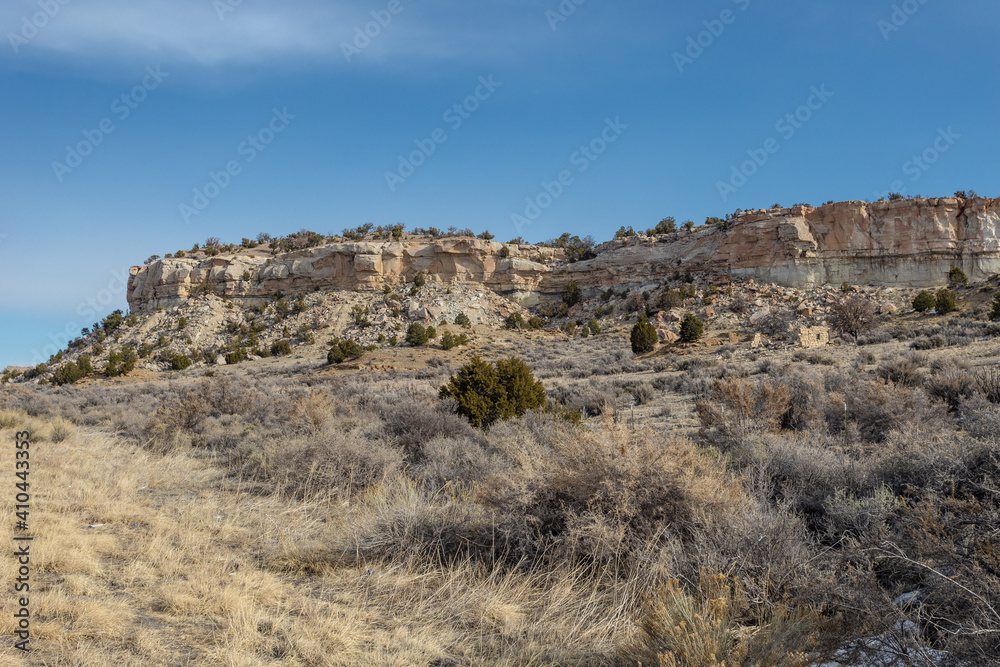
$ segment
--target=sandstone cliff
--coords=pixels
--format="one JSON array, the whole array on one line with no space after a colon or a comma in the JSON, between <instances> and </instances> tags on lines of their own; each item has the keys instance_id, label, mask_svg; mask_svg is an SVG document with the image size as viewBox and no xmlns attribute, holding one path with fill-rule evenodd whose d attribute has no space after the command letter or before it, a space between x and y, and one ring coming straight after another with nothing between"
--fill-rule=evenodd
<instances>
[{"instance_id":1,"label":"sandstone cliff","mask_svg":"<svg viewBox=\"0 0 1000 667\"><path fill-rule=\"evenodd\" d=\"M133 311L158 305L175 305L202 289L221 296L244 300L273 298L279 292L288 295L319 290L380 290L386 285L397 286L412 282L422 272L429 281L449 283L453 281L477 283L497 292L529 295L540 291L543 278L552 271L546 264L562 259L563 251L529 246L507 246L507 257L502 257L504 244L472 238L450 238L434 241L372 242L332 244L271 257L263 252L246 252L203 259L184 258L159 260L148 266L132 267L128 290L128 302Z\"/></svg>"},{"instance_id":2,"label":"sandstone cliff","mask_svg":"<svg viewBox=\"0 0 1000 667\"><path fill-rule=\"evenodd\" d=\"M957 265L974 281L1000 272L1000 200L940 198L871 203L852 201L820 206L745 212L728 227L702 227L657 237L640 236L602 244L596 259L568 264L560 250L504 244L467 238L450 238L433 241L373 242L335 244L270 257L260 250L204 259L168 259L132 269L127 299L133 310L178 303L201 288L229 298L250 299L327 289L372 290L409 283L421 272L434 282L473 282L528 303L542 295L559 294L572 279L585 289L625 284L652 284L679 271L707 272L722 277L744 277L800 288L839 283L933 287L944 283L949 270Z\"/></svg>"},{"instance_id":3,"label":"sandstone cliff","mask_svg":"<svg viewBox=\"0 0 1000 667\"><path fill-rule=\"evenodd\" d=\"M950 268L960 266L971 280L979 280L1000 272L1000 200L943 198L871 203L852 201L816 207L800 207L745 212L728 228L702 227L658 237L641 236L604 243L596 259L555 268L542 284L545 291L556 291L571 279L585 286L615 285L620 283L655 282L678 271L707 272L721 277L750 278L797 288L844 283L928 287L944 285Z\"/></svg>"}]
</instances>

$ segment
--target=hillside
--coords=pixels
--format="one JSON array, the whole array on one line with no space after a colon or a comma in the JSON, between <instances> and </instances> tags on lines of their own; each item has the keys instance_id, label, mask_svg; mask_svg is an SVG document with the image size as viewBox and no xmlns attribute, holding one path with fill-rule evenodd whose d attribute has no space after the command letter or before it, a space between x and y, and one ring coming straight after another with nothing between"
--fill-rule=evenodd
<instances>
[{"instance_id":1,"label":"hillside","mask_svg":"<svg viewBox=\"0 0 1000 667\"><path fill-rule=\"evenodd\" d=\"M595 248L568 235L553 247L400 233L398 239L334 239L304 234L231 248L215 242L134 268L129 290L131 313L113 312L36 369L7 369L0 387L0 434L31 433L34 664L209 665L596 665L974 667L995 665L1000 625L1000 443L1000 276L982 276L991 267L985 230L996 205L985 200L924 200L750 212L709 227L656 234L628 233ZM912 280L826 283L830 277L887 275L905 270ZM14 600L0 601L4 633L14 632ZM795 286L759 279L758 274L804 277ZM0 565L12 581L18 564L7 558ZM871 248L900 249L878 261ZM15 649L0 648L0 658L15 661ZM1 501L14 514L14 494Z\"/></svg>"},{"instance_id":2,"label":"hillside","mask_svg":"<svg viewBox=\"0 0 1000 667\"><path fill-rule=\"evenodd\" d=\"M690 312L708 325L706 340L748 345L761 333L765 345L796 345L799 328L827 325L830 307L844 296L843 286L873 302L876 313L886 317L909 310L919 287L945 286L951 269L962 269L973 282L1000 268L999 200L946 198L867 203L858 202L744 212L729 221L659 234L622 230L614 240L593 247L574 237L546 246L499 242L467 236L439 236L438 232L410 234L361 228L348 239L306 234L227 247L214 242L133 268L128 286L130 315L112 314L37 369L8 369L7 378L52 380L58 368L85 356L95 369L116 368L122 355L135 355L137 368L158 373L191 363L195 368L238 363L290 352L323 361L332 340L348 339L371 351L403 345L411 323L434 327L457 336L464 330L454 324L460 315L487 333L509 325L569 333L592 321L605 330L621 330L641 311L653 318L662 342L675 342L682 318ZM469 331L471 348L475 350L477 335Z\"/></svg>"}]
</instances>

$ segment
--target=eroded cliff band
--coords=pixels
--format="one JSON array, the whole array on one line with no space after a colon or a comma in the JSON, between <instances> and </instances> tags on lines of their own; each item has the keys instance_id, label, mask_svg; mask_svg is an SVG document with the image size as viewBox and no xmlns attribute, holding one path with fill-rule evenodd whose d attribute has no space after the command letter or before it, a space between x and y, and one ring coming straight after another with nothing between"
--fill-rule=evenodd
<instances>
[{"instance_id":1,"label":"eroded cliff band","mask_svg":"<svg viewBox=\"0 0 1000 667\"><path fill-rule=\"evenodd\" d=\"M949 270L959 266L972 281L1000 273L1000 200L979 198L967 200L951 197L868 203L857 201L744 212L726 225L710 225L668 234L617 239L596 247L596 258L570 263L561 249L457 237L428 240L380 241L337 243L275 255L262 250L237 252L205 259L171 258L132 268L127 294L132 311L174 305L205 291L233 299L254 300L319 290L379 290L412 282L418 273L435 282L472 282L527 303L563 292L571 280L585 290L622 284L656 283L680 271L706 272L721 279L746 278L801 288L841 283L931 287L945 284Z\"/></svg>"}]
</instances>

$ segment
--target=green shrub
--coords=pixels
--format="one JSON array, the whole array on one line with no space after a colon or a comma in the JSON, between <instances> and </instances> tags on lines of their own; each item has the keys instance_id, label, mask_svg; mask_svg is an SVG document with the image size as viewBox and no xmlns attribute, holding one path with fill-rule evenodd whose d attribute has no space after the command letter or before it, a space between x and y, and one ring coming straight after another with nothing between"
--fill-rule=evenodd
<instances>
[{"instance_id":1,"label":"green shrub","mask_svg":"<svg viewBox=\"0 0 1000 667\"><path fill-rule=\"evenodd\" d=\"M348 360L353 360L359 358L364 355L364 350L359 344L352 340L348 339L343 340L335 339L331 343L331 348L328 353L327 360L330 365L340 364Z\"/></svg>"},{"instance_id":2,"label":"green shrub","mask_svg":"<svg viewBox=\"0 0 1000 667\"><path fill-rule=\"evenodd\" d=\"M426 275L422 272L418 272L414 279L414 286L418 288L423 287L426 283Z\"/></svg>"},{"instance_id":3,"label":"green shrub","mask_svg":"<svg viewBox=\"0 0 1000 667\"><path fill-rule=\"evenodd\" d=\"M693 314L689 313L683 318L680 328L680 341L684 343L690 343L695 342L701 338L704 332L704 324L696 318Z\"/></svg>"},{"instance_id":4,"label":"green shrub","mask_svg":"<svg viewBox=\"0 0 1000 667\"><path fill-rule=\"evenodd\" d=\"M597 335L601 333L601 329L600 325L596 319L591 319L587 325L592 335Z\"/></svg>"},{"instance_id":5,"label":"green shrub","mask_svg":"<svg viewBox=\"0 0 1000 667\"><path fill-rule=\"evenodd\" d=\"M111 333L116 330L125 322L125 318L121 310L117 310L112 313L102 320L101 326L105 333Z\"/></svg>"},{"instance_id":6,"label":"green shrub","mask_svg":"<svg viewBox=\"0 0 1000 667\"><path fill-rule=\"evenodd\" d=\"M84 356L76 363L70 362L62 366L54 372L52 381L59 385L72 384L85 377L90 374L93 370L89 357Z\"/></svg>"},{"instance_id":7,"label":"green shrub","mask_svg":"<svg viewBox=\"0 0 1000 667\"><path fill-rule=\"evenodd\" d=\"M226 354L225 355L226 365L236 365L246 360L248 356L248 352L244 347L240 346L235 350Z\"/></svg>"},{"instance_id":8,"label":"green shrub","mask_svg":"<svg viewBox=\"0 0 1000 667\"><path fill-rule=\"evenodd\" d=\"M286 356L291 354L291 346L288 340L281 340L273 342L270 348L271 354L275 356Z\"/></svg>"},{"instance_id":9,"label":"green shrub","mask_svg":"<svg viewBox=\"0 0 1000 667\"><path fill-rule=\"evenodd\" d=\"M562 301L569 306L573 306L581 302L583 298L582 291L576 282L571 280L567 285L566 289L562 296Z\"/></svg>"},{"instance_id":10,"label":"green shrub","mask_svg":"<svg viewBox=\"0 0 1000 667\"><path fill-rule=\"evenodd\" d=\"M505 321L504 327L511 330L518 329L523 329L526 327L526 323L523 318L523 317L519 311L508 316Z\"/></svg>"},{"instance_id":11,"label":"green shrub","mask_svg":"<svg viewBox=\"0 0 1000 667\"><path fill-rule=\"evenodd\" d=\"M533 330L539 330L543 328L545 324L544 320L538 317L531 317L526 324L527 328Z\"/></svg>"},{"instance_id":12,"label":"green shrub","mask_svg":"<svg viewBox=\"0 0 1000 667\"><path fill-rule=\"evenodd\" d=\"M923 290L913 300L912 305L915 311L921 313L928 311L935 308L936 303L934 295L927 290Z\"/></svg>"},{"instance_id":13,"label":"green shrub","mask_svg":"<svg viewBox=\"0 0 1000 667\"><path fill-rule=\"evenodd\" d=\"M532 371L522 360L514 357L491 364L474 356L471 361L462 367L439 392L441 398L454 398L457 404L456 411L467 418L474 427L485 428L499 421L522 415L529 410L543 407L546 403L546 394L543 384L534 378Z\"/></svg>"},{"instance_id":14,"label":"green shrub","mask_svg":"<svg viewBox=\"0 0 1000 667\"><path fill-rule=\"evenodd\" d=\"M631 347L634 354L643 354L652 351L655 347L658 341L658 336L655 327L645 319L641 319L633 328L630 335Z\"/></svg>"},{"instance_id":15,"label":"green shrub","mask_svg":"<svg viewBox=\"0 0 1000 667\"><path fill-rule=\"evenodd\" d=\"M991 311L989 316L991 320L995 321L1000 320L1000 291L993 298Z\"/></svg>"},{"instance_id":16,"label":"green shrub","mask_svg":"<svg viewBox=\"0 0 1000 667\"><path fill-rule=\"evenodd\" d=\"M454 323L455 325L466 326L470 326L471 322L470 318L464 313L461 313L456 316Z\"/></svg>"},{"instance_id":17,"label":"green shrub","mask_svg":"<svg viewBox=\"0 0 1000 667\"><path fill-rule=\"evenodd\" d=\"M674 308L681 307L683 304L685 296L681 291L672 289L666 289L661 295L657 302L657 306L666 310L670 310Z\"/></svg>"},{"instance_id":18,"label":"green shrub","mask_svg":"<svg viewBox=\"0 0 1000 667\"><path fill-rule=\"evenodd\" d=\"M441 339L443 349L450 350L469 343L469 337L464 333L457 336L454 335L449 332L446 332Z\"/></svg>"},{"instance_id":19,"label":"green shrub","mask_svg":"<svg viewBox=\"0 0 1000 667\"><path fill-rule=\"evenodd\" d=\"M359 305L354 305L351 312L353 321L355 325L361 328L365 328L369 326L370 322L368 318L371 310L367 307L363 307Z\"/></svg>"},{"instance_id":20,"label":"green shrub","mask_svg":"<svg viewBox=\"0 0 1000 667\"><path fill-rule=\"evenodd\" d=\"M412 346L421 346L426 345L430 338L429 332L423 325L418 322L414 322L408 327L405 338L406 342Z\"/></svg>"},{"instance_id":21,"label":"green shrub","mask_svg":"<svg viewBox=\"0 0 1000 667\"><path fill-rule=\"evenodd\" d=\"M78 358L77 365L82 372L83 372L85 376L93 373L94 371L91 358L89 355L83 355Z\"/></svg>"},{"instance_id":22,"label":"green shrub","mask_svg":"<svg viewBox=\"0 0 1000 667\"><path fill-rule=\"evenodd\" d=\"M178 330L182 330L186 328L188 324L188 322L187 318L182 316L179 320L177 326Z\"/></svg>"},{"instance_id":23,"label":"green shrub","mask_svg":"<svg viewBox=\"0 0 1000 667\"><path fill-rule=\"evenodd\" d=\"M967 285L968 281L967 277L963 270L959 267L953 267L950 271L948 277L950 285Z\"/></svg>"},{"instance_id":24,"label":"green shrub","mask_svg":"<svg viewBox=\"0 0 1000 667\"><path fill-rule=\"evenodd\" d=\"M287 301L283 298L280 298L274 302L274 309L277 315L283 319L289 314L290 307Z\"/></svg>"},{"instance_id":25,"label":"green shrub","mask_svg":"<svg viewBox=\"0 0 1000 667\"><path fill-rule=\"evenodd\" d=\"M185 355L174 355L171 360L171 364L172 370L181 371L191 366L192 363L189 357Z\"/></svg>"},{"instance_id":26,"label":"green shrub","mask_svg":"<svg viewBox=\"0 0 1000 667\"><path fill-rule=\"evenodd\" d=\"M656 226L654 230L655 234L663 234L672 233L677 230L675 217L669 216L660 221Z\"/></svg>"},{"instance_id":27,"label":"green shrub","mask_svg":"<svg viewBox=\"0 0 1000 667\"><path fill-rule=\"evenodd\" d=\"M121 354L121 364L120 369L123 375L125 375L133 371L138 360L137 352L131 348L124 348Z\"/></svg>"},{"instance_id":28,"label":"green shrub","mask_svg":"<svg viewBox=\"0 0 1000 667\"><path fill-rule=\"evenodd\" d=\"M957 309L957 303L956 294L952 291L947 289L943 289L937 292L936 298L935 311L939 314L944 315Z\"/></svg>"}]
</instances>

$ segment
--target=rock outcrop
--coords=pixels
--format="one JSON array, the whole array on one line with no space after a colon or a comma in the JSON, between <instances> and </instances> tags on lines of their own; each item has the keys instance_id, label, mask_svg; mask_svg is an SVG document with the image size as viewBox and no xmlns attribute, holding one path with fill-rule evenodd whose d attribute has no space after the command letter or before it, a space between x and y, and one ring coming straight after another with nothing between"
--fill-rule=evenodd
<instances>
[{"instance_id":1,"label":"rock outcrop","mask_svg":"<svg viewBox=\"0 0 1000 667\"><path fill-rule=\"evenodd\" d=\"M202 290L235 299L273 298L277 293L290 294L320 290L375 290L411 283L419 272L437 282L472 282L528 303L542 296L560 294L571 280L586 289L657 283L678 272L706 273L719 278L749 278L794 287L812 287L840 283L932 287L943 284L951 267L960 267L972 281L1000 273L1000 200L942 198L870 203L854 201L820 206L745 212L727 226L711 226L654 237L640 236L612 241L599 247L596 259L567 263L562 250L524 245L510 245L470 238L334 244L272 256L259 250L201 259L166 259L132 269L128 293L129 306L137 311L160 305L173 305Z\"/></svg>"},{"instance_id":2,"label":"rock outcrop","mask_svg":"<svg viewBox=\"0 0 1000 667\"><path fill-rule=\"evenodd\" d=\"M175 305L202 291L240 300L270 299L279 294L291 295L320 290L380 290L385 286L397 287L412 282L422 273L428 281L477 283L498 293L531 295L540 291L543 278L552 271L548 265L564 258L561 250L530 246L506 245L472 238L450 238L434 241L374 242L340 243L271 256L257 250L202 259L171 258L132 268L128 289L128 303L133 310L163 305Z\"/></svg>"},{"instance_id":3,"label":"rock outcrop","mask_svg":"<svg viewBox=\"0 0 1000 667\"><path fill-rule=\"evenodd\" d=\"M576 280L580 285L618 284L642 275L652 282L678 271L709 272L721 277L748 278L799 288L841 283L891 285L903 287L934 287L946 283L950 268L961 267L970 280L980 280L1000 272L1000 200L943 198L871 203L849 201L815 208L803 206L743 213L728 229L705 226L663 237L640 237L604 244L598 258L557 269L547 284Z\"/></svg>"}]
</instances>

